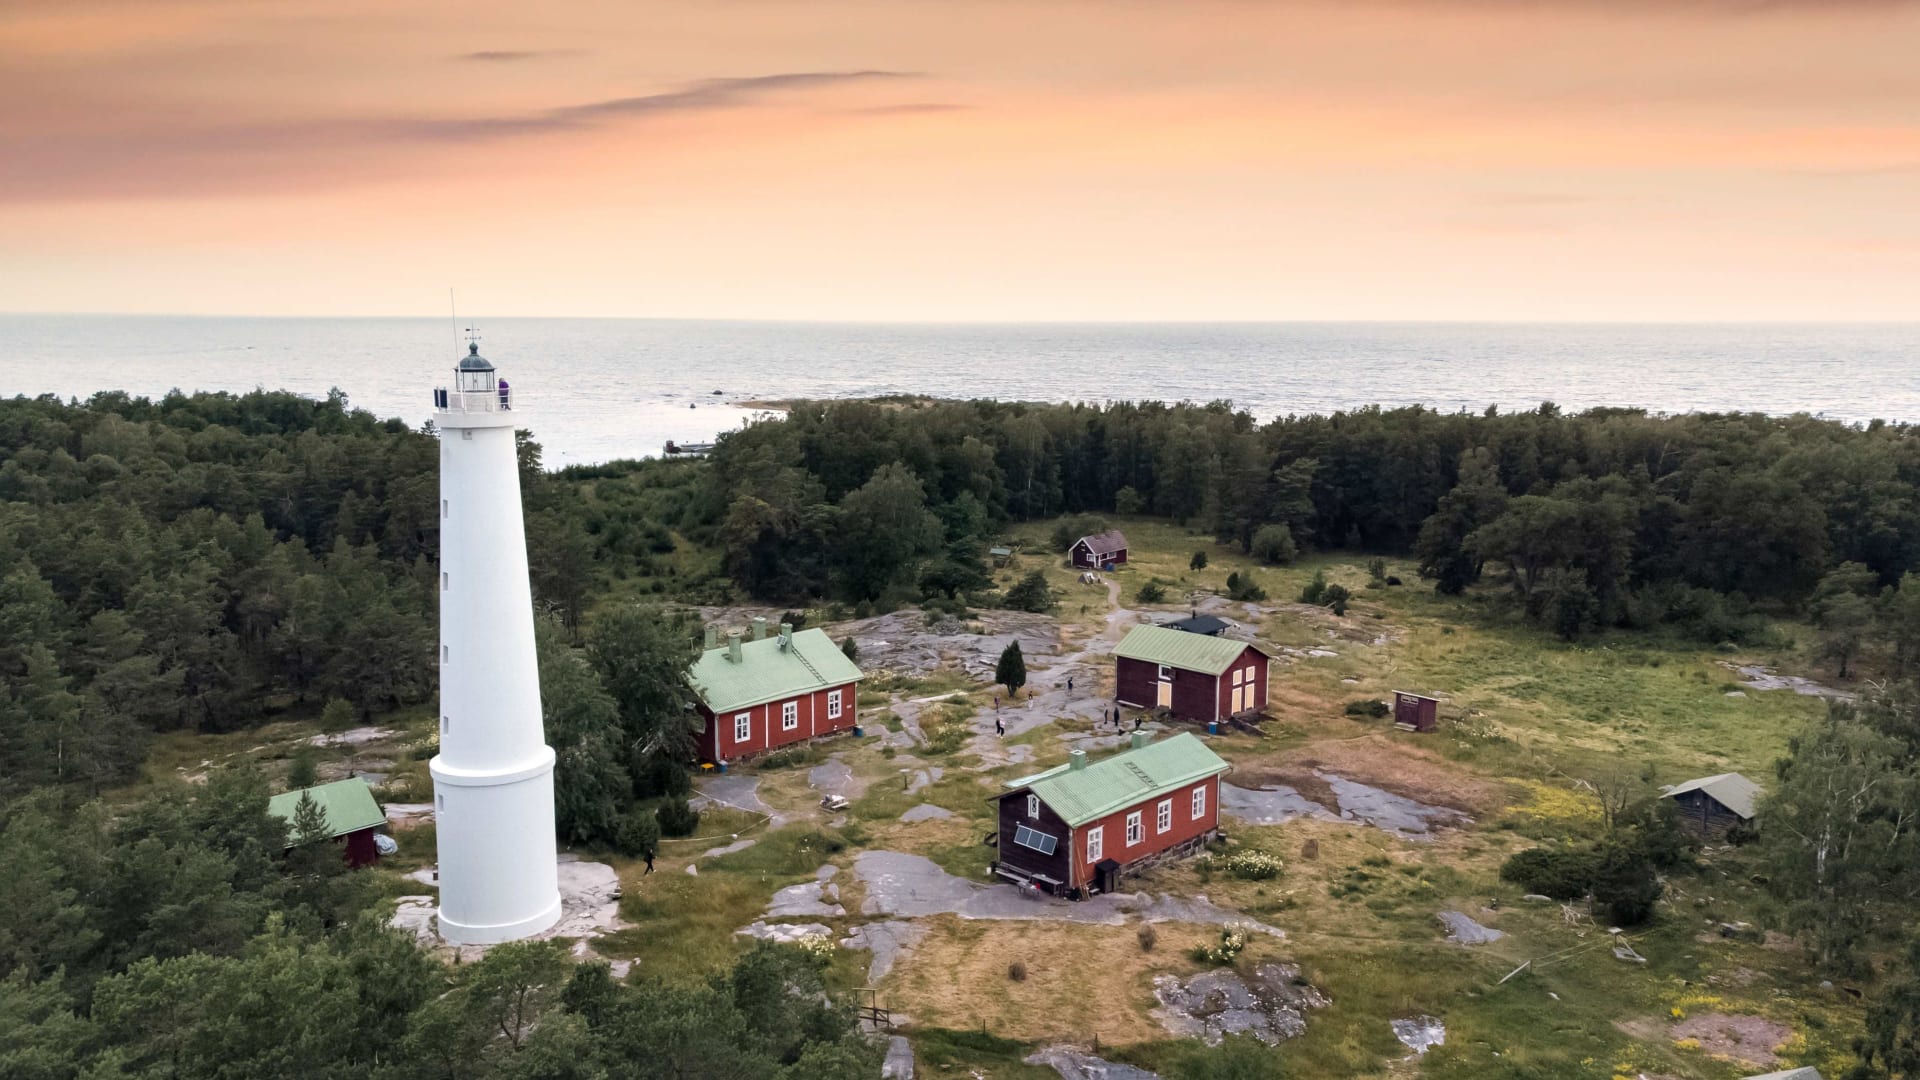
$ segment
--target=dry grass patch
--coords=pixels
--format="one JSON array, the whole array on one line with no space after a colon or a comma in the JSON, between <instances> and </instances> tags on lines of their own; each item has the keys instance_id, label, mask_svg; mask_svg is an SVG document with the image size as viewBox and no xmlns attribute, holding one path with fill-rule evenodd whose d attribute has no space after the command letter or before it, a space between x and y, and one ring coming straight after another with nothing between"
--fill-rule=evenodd
<instances>
[{"instance_id":1,"label":"dry grass patch","mask_svg":"<svg viewBox=\"0 0 1920 1080\"><path fill-rule=\"evenodd\" d=\"M1133 925L1109 926L1042 921L965 920L942 915L929 921L930 935L897 965L882 994L889 1006L907 1012L916 1024L968 1030L985 1030L996 1037L1024 1041L1090 1041L1096 1033L1102 1043L1134 1043L1167 1037L1153 1016L1152 976L1162 973L1186 974L1196 969L1185 953L1193 946L1218 939L1217 928L1168 923L1156 924L1157 946L1150 952L1142 951ZM1011 980L1008 972L1014 963L1025 964L1025 980ZM1268 947L1262 939L1249 952Z\"/></svg>"},{"instance_id":2,"label":"dry grass patch","mask_svg":"<svg viewBox=\"0 0 1920 1080\"><path fill-rule=\"evenodd\" d=\"M1338 740L1323 740L1289 751L1277 759L1238 763L1228 780L1250 788L1278 782L1298 788L1302 794L1331 808L1338 806L1325 782L1312 773L1318 769L1424 803L1452 808L1480 817L1503 809L1514 800L1505 782L1474 775L1457 762L1445 759L1413 738L1399 738L1379 733Z\"/></svg>"}]
</instances>

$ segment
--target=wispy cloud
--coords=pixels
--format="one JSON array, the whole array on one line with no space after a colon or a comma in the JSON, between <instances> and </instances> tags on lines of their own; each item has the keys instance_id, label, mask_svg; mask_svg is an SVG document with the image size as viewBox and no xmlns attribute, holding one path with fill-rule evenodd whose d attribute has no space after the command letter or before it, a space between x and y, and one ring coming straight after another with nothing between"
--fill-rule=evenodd
<instances>
[{"instance_id":1,"label":"wispy cloud","mask_svg":"<svg viewBox=\"0 0 1920 1080\"><path fill-rule=\"evenodd\" d=\"M911 103L887 104L851 108L839 111L851 115L898 115L938 113L969 110L975 106L959 103L933 102L915 102Z\"/></svg>"},{"instance_id":2,"label":"wispy cloud","mask_svg":"<svg viewBox=\"0 0 1920 1080\"><path fill-rule=\"evenodd\" d=\"M702 79L659 92L585 102L520 114L462 116L343 116L284 123L157 124L138 132L0 134L0 154L11 166L0 173L0 201L84 198L195 195L253 189L261 185L281 189L352 181L360 172L340 167L362 152L373 155L365 171L380 171L373 159L388 159L427 142L466 142L586 130L679 113L744 109L773 104L811 90L916 79L917 73L868 69L841 71L810 71Z\"/></svg>"},{"instance_id":3,"label":"wispy cloud","mask_svg":"<svg viewBox=\"0 0 1920 1080\"><path fill-rule=\"evenodd\" d=\"M563 49L521 50L483 50L457 54L452 58L462 61L490 63L507 63L551 58L584 55L585 49Z\"/></svg>"}]
</instances>

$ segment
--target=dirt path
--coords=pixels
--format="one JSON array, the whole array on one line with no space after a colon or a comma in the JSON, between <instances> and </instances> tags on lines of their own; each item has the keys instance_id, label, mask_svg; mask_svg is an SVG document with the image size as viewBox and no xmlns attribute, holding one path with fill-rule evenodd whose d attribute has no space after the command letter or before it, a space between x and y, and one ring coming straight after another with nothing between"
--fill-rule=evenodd
<instances>
[{"instance_id":1,"label":"dirt path","mask_svg":"<svg viewBox=\"0 0 1920 1080\"><path fill-rule=\"evenodd\" d=\"M1075 651L1059 653L1034 669L1023 700L1002 702L998 713L1009 737L1018 736L1059 719L1072 718L1092 723L1105 716L1112 704L1099 690L1101 672L1118 640L1138 621L1138 613L1123 606L1120 583L1110 579L1106 582L1109 610L1104 616L1101 630L1083 641ZM1032 760L1033 748L1023 745L1007 746L994 730L995 711L990 705L976 714L971 723L973 734L967 748L980 759L980 770Z\"/></svg>"}]
</instances>

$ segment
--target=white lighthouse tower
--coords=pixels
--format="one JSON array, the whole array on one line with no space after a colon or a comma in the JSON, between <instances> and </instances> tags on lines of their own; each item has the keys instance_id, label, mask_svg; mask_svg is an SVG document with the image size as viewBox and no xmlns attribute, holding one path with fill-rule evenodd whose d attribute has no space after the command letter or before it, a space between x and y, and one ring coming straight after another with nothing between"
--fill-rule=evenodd
<instances>
[{"instance_id":1,"label":"white lighthouse tower","mask_svg":"<svg viewBox=\"0 0 1920 1080\"><path fill-rule=\"evenodd\" d=\"M553 926L562 912L557 883L553 774L555 755L544 739L510 386L472 344L456 365L454 386L436 390L433 420L441 432L440 752L429 764L435 790L441 935L454 944L490 944L526 937Z\"/></svg>"}]
</instances>

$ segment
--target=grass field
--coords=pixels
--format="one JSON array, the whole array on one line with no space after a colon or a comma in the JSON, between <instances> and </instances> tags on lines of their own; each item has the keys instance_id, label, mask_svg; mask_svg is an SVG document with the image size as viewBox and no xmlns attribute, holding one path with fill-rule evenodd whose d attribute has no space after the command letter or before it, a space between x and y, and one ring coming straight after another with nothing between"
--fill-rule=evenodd
<instances>
[{"instance_id":1,"label":"grass field","mask_svg":"<svg viewBox=\"0 0 1920 1080\"><path fill-rule=\"evenodd\" d=\"M1676 1013L1763 1017L1793 1032L1779 1047L1748 1048L1756 1055L1843 1072L1861 1013L1853 998L1820 990L1818 977L1785 939L1730 940L1711 931L1721 921L1762 922L1768 908L1743 851L1713 850L1701 872L1675 877L1655 923L1629 935L1644 964L1615 959L1608 930L1557 903L1525 903L1497 874L1504 858L1543 839L1590 835L1598 823L1581 781L1624 765L1664 783L1734 769L1764 782L1792 732L1824 709L1816 698L1739 689L1728 662L1764 662L1818 677L1790 648L1776 654L1725 652L1654 635L1615 633L1568 645L1515 619L1497 584L1458 598L1437 597L1404 560L1388 560L1403 586L1374 585L1362 557L1323 555L1272 568L1166 522L1124 519L1132 561L1111 575L1123 607L1162 618L1187 611L1190 595L1222 593L1229 573L1252 574L1269 596L1258 608L1207 601L1247 627L1275 654L1265 735L1227 734L1210 741L1244 784L1285 783L1327 801L1325 773L1468 814L1471 823L1412 840L1348 821L1301 820L1260 828L1228 820L1229 844L1269 851L1287 864L1278 880L1245 882L1192 861L1156 869L1127 888L1208 899L1286 931L1285 940L1258 937L1239 963L1288 960L1332 1002L1309 1015L1305 1034L1271 1051L1287 1076L1730 1078L1761 1070L1673 1038ZM858 698L868 737L832 739L777 768L747 769L784 826L738 810L710 810L693 839L664 842L652 875L635 862L595 852L619 871L626 928L591 945L660 978L696 980L723 968L748 942L734 932L763 915L774 892L832 864L845 915L822 918L837 938L867 919L852 861L863 849L919 853L953 875L985 881L996 794L1004 781L1065 760L1064 731L1086 731L1086 721L1059 719L1002 744L1032 747L1033 761L987 769L968 744L990 717L992 689L949 669L867 681ZM1021 1060L1041 1045L1099 1041L1103 1056L1181 1075L1206 1075L1209 1050L1168 1036L1153 1015L1152 977L1200 970L1186 952L1214 929L1162 922L1154 950L1141 949L1136 927L938 917L923 919L926 935L879 984L884 1003L905 1015L923 1068L933 1075L1052 1076ZM210 765L248 759L277 776L313 722L299 716L241 734L160 738L147 767L151 780L188 777ZM1015 528L1022 552L994 576L1004 586L1037 567L1059 592L1058 629L1068 653L1108 628L1109 589L1085 584L1043 543L1050 525ZM1442 698L1441 729L1422 736L1344 714L1347 702L1384 698L1403 688ZM952 732L941 746L881 747L899 702L952 693L957 699L919 711L921 729ZM847 765L861 790L840 817L820 809L808 769L831 758ZM1388 1022L1420 1014L1444 1019L1448 1041L1412 1062ZM390 797L431 798L422 757L385 750ZM1435 915L1458 910L1507 936L1471 948L1448 942ZM431 824L401 832L403 854L374 872L397 879L431 859ZM1316 571L1354 593L1345 617L1295 602ZM433 730L431 709L379 720L397 731L392 748L423 746ZM843 989L865 985L867 953L841 949L830 976ZM710 574L708 555L687 548L665 560L684 578ZM1143 607L1134 598L1148 579L1164 583L1167 602ZM907 824L900 815L927 803L953 816ZM756 840L743 851L701 858L738 837ZM1084 675L1097 693L1111 681L1103 664ZM936 767L942 776L910 794L915 773ZM1188 568L1194 550L1209 553L1205 570ZM1781 626L1782 639L1809 637L1804 627Z\"/></svg>"}]
</instances>

